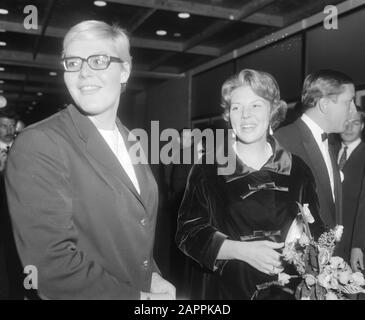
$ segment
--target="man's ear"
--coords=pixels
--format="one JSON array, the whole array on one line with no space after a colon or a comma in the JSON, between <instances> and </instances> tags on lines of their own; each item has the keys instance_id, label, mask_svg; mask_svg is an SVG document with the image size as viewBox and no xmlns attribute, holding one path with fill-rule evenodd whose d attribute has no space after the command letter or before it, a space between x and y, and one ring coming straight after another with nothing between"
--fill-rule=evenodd
<instances>
[{"instance_id":1,"label":"man's ear","mask_svg":"<svg viewBox=\"0 0 365 320\"><path fill-rule=\"evenodd\" d=\"M330 101L331 100L325 97L322 98L320 98L320 100L318 102L318 107L321 113L326 114L327 114L329 106Z\"/></svg>"},{"instance_id":2,"label":"man's ear","mask_svg":"<svg viewBox=\"0 0 365 320\"><path fill-rule=\"evenodd\" d=\"M131 71L131 65L127 62L123 62L122 65L123 70L121 71L120 82L122 84L126 84L129 78Z\"/></svg>"}]
</instances>

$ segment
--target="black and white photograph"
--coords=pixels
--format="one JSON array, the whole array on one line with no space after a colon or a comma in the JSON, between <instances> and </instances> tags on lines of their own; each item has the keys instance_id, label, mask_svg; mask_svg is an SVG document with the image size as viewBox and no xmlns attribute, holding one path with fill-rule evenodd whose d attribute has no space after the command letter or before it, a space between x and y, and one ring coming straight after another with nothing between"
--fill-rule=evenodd
<instances>
[{"instance_id":1,"label":"black and white photograph","mask_svg":"<svg viewBox=\"0 0 365 320\"><path fill-rule=\"evenodd\" d=\"M238 300L365 300L365 36L365 0L0 0L0 301L79 300L131 300L128 311L134 317L217 316L229 318L235 313L240 314L246 306L233 303Z\"/></svg>"}]
</instances>

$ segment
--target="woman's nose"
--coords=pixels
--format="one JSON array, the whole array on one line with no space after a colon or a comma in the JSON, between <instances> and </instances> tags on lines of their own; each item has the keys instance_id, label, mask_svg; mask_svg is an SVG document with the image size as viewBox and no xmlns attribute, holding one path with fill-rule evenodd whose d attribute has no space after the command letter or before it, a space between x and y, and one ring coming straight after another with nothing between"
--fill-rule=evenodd
<instances>
[{"instance_id":1,"label":"woman's nose","mask_svg":"<svg viewBox=\"0 0 365 320\"><path fill-rule=\"evenodd\" d=\"M242 107L241 114L241 118L246 118L250 116L250 112L249 108L245 107Z\"/></svg>"},{"instance_id":2,"label":"woman's nose","mask_svg":"<svg viewBox=\"0 0 365 320\"><path fill-rule=\"evenodd\" d=\"M87 77L91 75L93 71L92 70L89 66L87 62L85 61L83 61L81 67L80 71L79 72L80 77Z\"/></svg>"}]
</instances>

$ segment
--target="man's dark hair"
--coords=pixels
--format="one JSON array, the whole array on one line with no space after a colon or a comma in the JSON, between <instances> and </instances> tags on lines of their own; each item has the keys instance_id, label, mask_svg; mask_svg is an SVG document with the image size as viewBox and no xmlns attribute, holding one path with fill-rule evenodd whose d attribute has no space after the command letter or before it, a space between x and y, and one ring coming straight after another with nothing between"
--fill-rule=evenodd
<instances>
[{"instance_id":1,"label":"man's dark hair","mask_svg":"<svg viewBox=\"0 0 365 320\"><path fill-rule=\"evenodd\" d=\"M11 108L6 107L4 108L0 108L0 118L5 118L14 119L15 121L19 120L19 118L15 111Z\"/></svg>"},{"instance_id":2,"label":"man's dark hair","mask_svg":"<svg viewBox=\"0 0 365 320\"><path fill-rule=\"evenodd\" d=\"M356 110L359 114L362 122L365 122L365 108L361 106L357 105L355 106L356 108Z\"/></svg>"},{"instance_id":3,"label":"man's dark hair","mask_svg":"<svg viewBox=\"0 0 365 320\"><path fill-rule=\"evenodd\" d=\"M302 96L302 104L303 112L311 108L315 107L320 99L325 97L332 98L336 99L339 94L343 93L344 89L344 85L350 84L354 84L353 80L348 76L341 72L333 70L319 70L308 75L305 80L303 85Z\"/></svg>"}]
</instances>

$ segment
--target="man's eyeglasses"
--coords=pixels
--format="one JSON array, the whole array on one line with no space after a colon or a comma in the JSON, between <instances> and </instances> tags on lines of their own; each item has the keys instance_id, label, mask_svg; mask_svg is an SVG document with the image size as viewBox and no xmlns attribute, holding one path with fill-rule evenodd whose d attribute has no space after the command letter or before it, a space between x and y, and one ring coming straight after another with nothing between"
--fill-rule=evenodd
<instances>
[{"instance_id":1,"label":"man's eyeglasses","mask_svg":"<svg viewBox=\"0 0 365 320\"><path fill-rule=\"evenodd\" d=\"M88 65L91 69L96 70L104 70L108 68L110 64L110 63L115 62L121 63L125 62L120 59L121 58L105 55L92 55L86 58L76 57L66 57L62 59L62 63L65 71L70 72L76 72L81 70L83 62L87 62Z\"/></svg>"}]
</instances>

